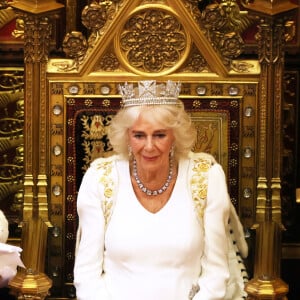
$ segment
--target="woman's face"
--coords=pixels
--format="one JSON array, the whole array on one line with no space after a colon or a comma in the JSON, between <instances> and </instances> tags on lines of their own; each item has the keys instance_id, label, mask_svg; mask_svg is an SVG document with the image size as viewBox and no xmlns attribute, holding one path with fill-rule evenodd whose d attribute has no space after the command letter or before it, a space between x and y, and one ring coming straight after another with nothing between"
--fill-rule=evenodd
<instances>
[{"instance_id":1,"label":"woman's face","mask_svg":"<svg viewBox=\"0 0 300 300\"><path fill-rule=\"evenodd\" d=\"M172 129L168 129L159 123L151 122L145 118L141 114L136 122L132 126L128 131L129 139L129 144L132 148L132 152L137 162L138 168L147 171L156 171L162 168L162 166L168 166L169 160L169 156L170 150L174 141L174 137Z\"/></svg>"}]
</instances>

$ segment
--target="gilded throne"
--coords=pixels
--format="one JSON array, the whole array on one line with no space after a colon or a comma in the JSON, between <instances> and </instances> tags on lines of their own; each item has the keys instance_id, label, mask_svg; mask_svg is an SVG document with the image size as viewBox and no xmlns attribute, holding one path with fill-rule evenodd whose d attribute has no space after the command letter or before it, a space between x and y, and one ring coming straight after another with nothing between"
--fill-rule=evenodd
<instances>
[{"instance_id":1,"label":"gilded throne","mask_svg":"<svg viewBox=\"0 0 300 300\"><path fill-rule=\"evenodd\" d=\"M281 136L276 133L281 124L281 85L283 44L290 36L284 25L297 6L286 1L284 8L274 5L274 10L265 12L265 6L258 1L242 4L235 1L222 1L206 4L202 1L187 0L157 1L92 1L83 8L81 18L88 35L72 30L66 34L62 44L66 57L62 58L49 57L48 49L51 41L51 25L63 6L55 1L36 3L36 9L32 12L28 0L11 4L20 18L24 20L25 88L25 115L24 192L21 243L24 249L23 258L26 266L38 273L22 274L10 287L19 293L20 288L17 280L46 273L50 280L51 291L50 298L75 298L72 274L77 223L76 196L82 176L88 165L95 157L109 155L113 152L106 135L106 129L121 103L116 86L125 81L135 82L145 78L181 80L183 86L181 97L198 129L196 150L211 152L223 166L226 171L231 199L237 210L249 236L253 235L253 228L257 228L256 253L261 254L260 259L268 259L266 265L253 256L249 269L255 280L249 291L254 295L261 288L256 276L267 275L265 279L271 286L275 282L275 295L277 286L283 289L283 298L287 292L287 287L280 279L278 263L271 265L280 255L278 251L268 256L263 251L265 234L275 235L268 245L277 248L281 228L280 167ZM259 59L241 58L244 45L243 32L256 22L254 16L260 18L261 24L257 36L259 47ZM271 45L278 54L280 59L272 57L264 42L275 35L280 42ZM265 228L266 220L271 221L272 226ZM273 28L272 15L278 17Z\"/></svg>"}]
</instances>

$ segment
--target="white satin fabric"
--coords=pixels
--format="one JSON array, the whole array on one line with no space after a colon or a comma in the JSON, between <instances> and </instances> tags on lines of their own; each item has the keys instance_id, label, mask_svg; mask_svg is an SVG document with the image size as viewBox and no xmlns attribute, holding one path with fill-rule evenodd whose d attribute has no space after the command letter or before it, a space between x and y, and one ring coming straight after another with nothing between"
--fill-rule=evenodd
<instances>
[{"instance_id":1,"label":"white satin fabric","mask_svg":"<svg viewBox=\"0 0 300 300\"><path fill-rule=\"evenodd\" d=\"M220 165L215 163L208 172L208 183L207 204L202 222L198 220L191 197L189 186L192 158L179 161L179 171L177 181L169 201L160 211L154 214L143 208L136 198L131 185L128 162L115 157L113 175L118 186L118 191L115 196L115 204L109 225L106 229L101 203L103 196L103 187L99 182L99 170L97 166L99 162L94 161L84 177L79 191L77 204L81 230L81 237L74 267L74 282L79 300L188 300L194 285L199 284L200 290L194 295L193 300L224 300L229 273L228 262L228 242L226 234L226 228L229 215L230 205L224 173Z\"/></svg>"}]
</instances>

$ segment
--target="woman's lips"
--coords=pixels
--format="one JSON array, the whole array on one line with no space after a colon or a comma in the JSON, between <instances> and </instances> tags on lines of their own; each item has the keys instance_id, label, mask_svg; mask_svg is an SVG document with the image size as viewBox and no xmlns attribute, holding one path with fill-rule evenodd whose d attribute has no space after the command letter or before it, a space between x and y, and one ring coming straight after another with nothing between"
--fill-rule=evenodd
<instances>
[{"instance_id":1,"label":"woman's lips","mask_svg":"<svg viewBox=\"0 0 300 300\"><path fill-rule=\"evenodd\" d=\"M143 156L143 159L147 161L154 161L158 158L156 157L149 157Z\"/></svg>"}]
</instances>

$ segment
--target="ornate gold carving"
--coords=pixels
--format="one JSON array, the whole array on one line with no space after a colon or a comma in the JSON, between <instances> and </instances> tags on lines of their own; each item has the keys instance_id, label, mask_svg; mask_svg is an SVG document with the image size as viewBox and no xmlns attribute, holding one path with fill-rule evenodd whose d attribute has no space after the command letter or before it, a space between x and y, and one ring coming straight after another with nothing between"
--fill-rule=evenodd
<instances>
[{"instance_id":1,"label":"ornate gold carving","mask_svg":"<svg viewBox=\"0 0 300 300\"><path fill-rule=\"evenodd\" d=\"M25 0L14 4L16 9L19 4L21 8L16 14L24 20L24 61L26 65L25 72L26 87L25 94L25 115L26 113L24 133L26 132L24 143L24 157L25 161L24 166L24 198L22 228L22 246L23 250L22 254L24 263L27 268L32 268L35 272L23 274L19 273L10 283L10 287L18 298L22 299L29 298L44 299L46 296L51 285L51 281L43 274L38 272L45 269L45 264L47 237L48 228L52 226L48 220L47 183L46 157L48 153L47 149L48 141L46 134L48 134L47 119L48 108L46 105L46 64L48 60L48 54L52 29L51 16L53 17L56 6L54 3L47 2L52 9L51 13L46 14L44 10L40 15L36 12L42 8L34 6L36 9L35 13L29 13L24 10L26 6ZM32 5L27 7L32 9Z\"/></svg>"},{"instance_id":2,"label":"ornate gold carving","mask_svg":"<svg viewBox=\"0 0 300 300\"><path fill-rule=\"evenodd\" d=\"M258 33L256 37L259 45L259 59L262 67L261 82L261 95L260 103L261 107L260 112L261 115L260 136L261 141L260 146L260 158L259 169L261 170L260 175L270 177L267 189L265 186L259 195L268 192L272 196L273 218L281 224L281 215L279 207L281 207L280 200L280 171L281 149L281 103L283 62L284 58L283 53L284 38L285 40L284 31L283 20L278 18L277 22L273 24L267 18L260 24ZM264 207L269 196L266 193L259 201L259 206ZM257 214L258 220L264 220L265 209L258 209ZM272 147L270 149L269 146L270 129L273 135ZM266 164L267 156L272 158L272 165ZM267 81L268 74L272 74L273 81ZM270 96L274 99L270 103ZM272 107L268 107L268 101ZM272 169L271 174L267 171ZM273 90L271 95L271 90Z\"/></svg>"},{"instance_id":3,"label":"ornate gold carving","mask_svg":"<svg viewBox=\"0 0 300 300\"><path fill-rule=\"evenodd\" d=\"M182 72L200 73L201 72L211 72L211 70L208 65L204 57L203 56L196 47L197 46L193 45L191 47L192 49L186 63L182 68Z\"/></svg>"},{"instance_id":4,"label":"ornate gold carving","mask_svg":"<svg viewBox=\"0 0 300 300\"><path fill-rule=\"evenodd\" d=\"M250 73L252 68L253 71L254 65L254 64L244 61L233 60L232 62L231 60L231 69L236 72L239 73Z\"/></svg>"},{"instance_id":5,"label":"ornate gold carving","mask_svg":"<svg viewBox=\"0 0 300 300\"><path fill-rule=\"evenodd\" d=\"M74 31L72 32L67 34L64 39L63 44L63 49L67 56L72 58L74 59L71 63L67 63L65 62L60 65L56 65L58 66L60 70L70 70L75 69L77 70L85 55L88 48L88 45L86 39L81 32Z\"/></svg>"},{"instance_id":6,"label":"ornate gold carving","mask_svg":"<svg viewBox=\"0 0 300 300\"><path fill-rule=\"evenodd\" d=\"M47 62L48 58L48 54L50 42L51 32L52 27L49 18L44 16L36 16L23 13L23 14L19 13L18 15L24 22L25 39L24 40L24 60L26 63Z\"/></svg>"},{"instance_id":7,"label":"ornate gold carving","mask_svg":"<svg viewBox=\"0 0 300 300\"><path fill-rule=\"evenodd\" d=\"M221 4L211 4L206 7L203 12L201 16L201 23L206 31L206 35L211 42L215 49L220 52L224 59L225 64L230 65L231 60L239 56L242 52L244 44L243 40L240 35L250 24L250 22L246 15L240 12L238 5L235 1L222 1Z\"/></svg>"},{"instance_id":8,"label":"ornate gold carving","mask_svg":"<svg viewBox=\"0 0 300 300\"><path fill-rule=\"evenodd\" d=\"M279 19L277 24L272 24L267 21L269 20L262 20L259 29L258 33L256 35L256 40L258 41L259 49L259 55L260 63L263 64L270 65L276 63L283 63L283 49L285 40L284 31L284 26L281 24Z\"/></svg>"},{"instance_id":9,"label":"ornate gold carving","mask_svg":"<svg viewBox=\"0 0 300 300\"><path fill-rule=\"evenodd\" d=\"M79 66L82 64L84 59L87 55L89 51L93 48L96 43L102 36L105 29L111 22L115 14L119 9L122 5L122 0L108 1L102 1L98 0L93 2L85 7L82 12L82 22L85 27L90 30L90 34L87 40L81 32L72 31L65 36L63 44L64 46L64 51L68 57L72 58L74 60L72 62L67 60L57 63L52 64L57 67L59 71L67 71L78 70ZM107 71L107 65L103 68ZM102 63L100 69L104 66Z\"/></svg>"},{"instance_id":10,"label":"ornate gold carving","mask_svg":"<svg viewBox=\"0 0 300 300\"><path fill-rule=\"evenodd\" d=\"M242 68L237 68L232 66L232 59L236 58L243 52L244 42L241 36L242 32L252 24L252 20L248 16L246 11L240 11L239 6L236 0L229 1L227 0L223 0L218 3L212 3L204 1L189 0L185 2L185 6L193 17L197 22L214 48L219 54L229 69L233 69L238 73L246 71Z\"/></svg>"},{"instance_id":11,"label":"ornate gold carving","mask_svg":"<svg viewBox=\"0 0 300 300\"><path fill-rule=\"evenodd\" d=\"M106 71L104 72L116 71L120 69L120 63L117 57L114 53L106 53L101 59L98 66L97 67L97 71Z\"/></svg>"},{"instance_id":12,"label":"ornate gold carving","mask_svg":"<svg viewBox=\"0 0 300 300\"><path fill-rule=\"evenodd\" d=\"M293 40L296 34L296 25L294 21L290 20L288 21L286 21L284 27L285 25L285 41L288 42Z\"/></svg>"},{"instance_id":13,"label":"ornate gold carving","mask_svg":"<svg viewBox=\"0 0 300 300\"><path fill-rule=\"evenodd\" d=\"M8 203L11 211L20 211L23 203L23 188L24 166L24 139L23 135L24 119L24 94L22 89L24 84L23 79L23 72L18 72L17 70L11 69L12 70L2 71L0 75L0 104L1 113L0 124L0 152L1 156L0 173L0 202L2 201Z\"/></svg>"},{"instance_id":14,"label":"ornate gold carving","mask_svg":"<svg viewBox=\"0 0 300 300\"><path fill-rule=\"evenodd\" d=\"M103 28L107 20L107 10L105 5L102 5L95 2L94 2L84 8L82 12L82 23L85 27L93 32L96 32L102 28Z\"/></svg>"},{"instance_id":15,"label":"ornate gold carving","mask_svg":"<svg viewBox=\"0 0 300 300\"><path fill-rule=\"evenodd\" d=\"M242 48L244 44L244 42L240 35L235 32L229 32L231 33L227 33L220 39L219 44L219 48L222 54L227 58L233 59L234 58L238 57L242 52Z\"/></svg>"},{"instance_id":16,"label":"ornate gold carving","mask_svg":"<svg viewBox=\"0 0 300 300\"><path fill-rule=\"evenodd\" d=\"M300 203L300 188L296 187L300 184L294 181L295 168L296 154L295 145L297 138L297 130L296 132L297 124L297 100L299 96L298 81L299 83L299 73L295 71L285 71L284 75L283 94L283 162L284 167L283 172L282 192L283 208L283 214L285 215L287 230L293 226L297 226L294 219L291 220L288 216L293 215L294 205L295 197L296 199L296 203ZM290 192L296 188L296 194L296 195Z\"/></svg>"},{"instance_id":17,"label":"ornate gold carving","mask_svg":"<svg viewBox=\"0 0 300 300\"><path fill-rule=\"evenodd\" d=\"M200 9L198 5L200 4L201 0L200 1L196 0L188 0L184 2L184 6L187 8L193 19L200 23L201 15L202 11L205 9L206 5L200 5Z\"/></svg>"},{"instance_id":18,"label":"ornate gold carving","mask_svg":"<svg viewBox=\"0 0 300 300\"><path fill-rule=\"evenodd\" d=\"M12 33L12 36L16 38L24 39L24 20L20 18L17 18L16 21L16 26Z\"/></svg>"},{"instance_id":19,"label":"ornate gold carving","mask_svg":"<svg viewBox=\"0 0 300 300\"><path fill-rule=\"evenodd\" d=\"M188 53L190 45L190 39L189 35L173 13L165 8L150 7L146 9L141 9L134 13L127 21L117 38L117 43L119 52L124 63L139 73L158 73L169 72L181 64L182 60Z\"/></svg>"},{"instance_id":20,"label":"ornate gold carving","mask_svg":"<svg viewBox=\"0 0 300 300\"><path fill-rule=\"evenodd\" d=\"M1 4L1 1L0 4L0 28L4 27L7 24L12 20L15 18L15 14L12 8L8 7L7 8L7 3ZM5 5L4 6L4 7L1 6Z\"/></svg>"},{"instance_id":21,"label":"ornate gold carving","mask_svg":"<svg viewBox=\"0 0 300 300\"><path fill-rule=\"evenodd\" d=\"M83 94L87 94L92 95L96 94L96 89L95 84L91 83L87 83L83 85ZM80 91L80 89L78 86L78 91Z\"/></svg>"},{"instance_id":22,"label":"ornate gold carving","mask_svg":"<svg viewBox=\"0 0 300 300\"><path fill-rule=\"evenodd\" d=\"M259 112L258 171L256 217L256 250L254 274L254 278L248 282L245 288L249 295L249 299L265 299L271 297L278 299L287 299L288 286L283 281L279 279L280 273L281 249L281 232L283 229L281 222L281 180L282 132L282 80L284 65L284 46L286 38L284 30L284 19L287 17L282 13L292 8L288 3L284 4L280 1L255 1L247 4L252 10L259 11L261 18L257 34L259 58L261 67L259 104L260 108ZM274 249L271 252L265 251L267 249Z\"/></svg>"}]
</instances>

